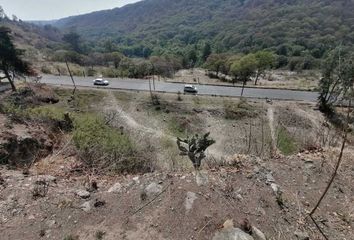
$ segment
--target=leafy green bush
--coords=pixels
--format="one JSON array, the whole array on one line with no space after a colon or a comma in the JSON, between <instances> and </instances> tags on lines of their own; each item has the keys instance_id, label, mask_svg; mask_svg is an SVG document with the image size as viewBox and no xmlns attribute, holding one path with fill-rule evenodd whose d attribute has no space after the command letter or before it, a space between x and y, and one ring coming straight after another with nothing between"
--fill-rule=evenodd
<instances>
[{"instance_id":1,"label":"leafy green bush","mask_svg":"<svg viewBox=\"0 0 354 240\"><path fill-rule=\"evenodd\" d=\"M295 153L298 149L295 139L293 138L285 127L281 126L278 130L277 137L277 146L282 153L286 155L290 155Z\"/></svg>"},{"instance_id":2,"label":"leafy green bush","mask_svg":"<svg viewBox=\"0 0 354 240\"><path fill-rule=\"evenodd\" d=\"M96 75L96 70L92 68L89 68L85 71L87 72L87 76L92 77Z\"/></svg>"},{"instance_id":3,"label":"leafy green bush","mask_svg":"<svg viewBox=\"0 0 354 240\"><path fill-rule=\"evenodd\" d=\"M63 118L65 113L65 109L59 107L54 105L44 105L46 106L41 106L25 110L26 114L26 115L33 119L43 119L62 120Z\"/></svg>"},{"instance_id":4,"label":"leafy green bush","mask_svg":"<svg viewBox=\"0 0 354 240\"><path fill-rule=\"evenodd\" d=\"M16 116L21 117L25 116L25 113L23 107L19 106L16 104L10 101L3 101L5 102L1 103L1 108L0 106L1 111L0 112L4 114L11 114L12 116Z\"/></svg>"},{"instance_id":5,"label":"leafy green bush","mask_svg":"<svg viewBox=\"0 0 354 240\"><path fill-rule=\"evenodd\" d=\"M70 100L72 95L72 90L68 89L62 89L58 88L53 91L59 96L59 97L61 105L62 106L68 109L73 110L73 108L78 111L81 112L88 112L94 110L94 105L98 105L96 104L102 101L102 100L105 96L105 92L101 91L91 90L77 90L75 94L75 100L70 101L69 105L68 102L67 104L69 98Z\"/></svg>"},{"instance_id":6,"label":"leafy green bush","mask_svg":"<svg viewBox=\"0 0 354 240\"><path fill-rule=\"evenodd\" d=\"M51 69L50 68L46 66L42 66L41 68L41 72L45 74L52 74Z\"/></svg>"},{"instance_id":7,"label":"leafy green bush","mask_svg":"<svg viewBox=\"0 0 354 240\"><path fill-rule=\"evenodd\" d=\"M117 70L113 68L107 68L102 71L102 75L105 77L111 78L115 78L119 76L119 74Z\"/></svg>"},{"instance_id":8,"label":"leafy green bush","mask_svg":"<svg viewBox=\"0 0 354 240\"><path fill-rule=\"evenodd\" d=\"M79 151L82 160L87 167L101 171L108 171L124 173L125 172L144 172L150 170L149 162L137 156L136 149L129 137L118 130L107 126L102 117L90 114L82 114L74 119L74 125L73 140L75 145Z\"/></svg>"},{"instance_id":9,"label":"leafy green bush","mask_svg":"<svg viewBox=\"0 0 354 240\"><path fill-rule=\"evenodd\" d=\"M237 103L229 101L225 101L224 104L225 118L231 120L237 120L245 118L251 118L257 116L257 113L255 107L249 104L246 100L243 99L238 102Z\"/></svg>"}]
</instances>

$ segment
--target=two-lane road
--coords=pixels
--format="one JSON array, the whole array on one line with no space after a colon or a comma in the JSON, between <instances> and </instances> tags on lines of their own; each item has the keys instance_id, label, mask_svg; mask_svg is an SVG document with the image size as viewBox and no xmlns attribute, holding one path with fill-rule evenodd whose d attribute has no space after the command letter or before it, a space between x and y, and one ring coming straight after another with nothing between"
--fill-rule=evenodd
<instances>
[{"instance_id":1,"label":"two-lane road","mask_svg":"<svg viewBox=\"0 0 354 240\"><path fill-rule=\"evenodd\" d=\"M275 100L289 100L300 101L315 102L318 97L318 93L314 92L273 89L251 88L245 88L244 93L244 97L251 98L267 98ZM149 84L148 80L138 79L116 79L104 78L110 81L108 88L117 89L149 91ZM239 87L217 86L209 85L197 85L199 95L212 95L234 97L240 97L241 93L241 88ZM184 83L167 83L155 80L156 91L172 93L183 92ZM41 82L53 85L73 85L69 76L60 76L44 75ZM94 78L90 77L74 77L77 86L88 87L93 87L93 82Z\"/></svg>"}]
</instances>

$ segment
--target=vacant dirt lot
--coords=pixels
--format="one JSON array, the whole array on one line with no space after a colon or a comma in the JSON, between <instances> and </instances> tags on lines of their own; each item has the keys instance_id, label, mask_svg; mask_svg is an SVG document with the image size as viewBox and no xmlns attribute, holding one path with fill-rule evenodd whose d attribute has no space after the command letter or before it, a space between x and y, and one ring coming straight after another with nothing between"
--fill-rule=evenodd
<instances>
[{"instance_id":1,"label":"vacant dirt lot","mask_svg":"<svg viewBox=\"0 0 354 240\"><path fill-rule=\"evenodd\" d=\"M158 103L152 103L149 93L112 92L106 96L105 111L109 113L118 112L115 116L116 127L123 127L138 139L143 143L149 142L158 149L159 166L169 168L173 167L177 169L190 168L190 166L185 166L185 161L179 156L175 145L176 137L185 137L194 133L204 134L209 131L211 137L216 140L215 144L208 149L208 160L222 162L235 154L247 154L267 158L279 153L287 156L309 148L337 145L336 132L328 128L322 115L316 110L314 105L289 102L275 102L269 103L262 101L245 100L187 95L163 94L158 95Z\"/></svg>"},{"instance_id":2,"label":"vacant dirt lot","mask_svg":"<svg viewBox=\"0 0 354 240\"><path fill-rule=\"evenodd\" d=\"M316 90L320 76L318 71L311 71L293 72L285 70L273 70L266 73L266 75L260 78L257 85L255 86L253 82L249 82L248 86L252 87L258 87L286 89ZM205 84L228 85L232 85L232 83L226 81L222 81L216 78L210 78L207 73L205 69L195 68L197 69L185 69L178 71L175 75L173 79L165 79L165 81L180 82L195 84ZM227 78L231 81L231 76L222 76ZM243 84L237 83L235 84L240 86Z\"/></svg>"},{"instance_id":3,"label":"vacant dirt lot","mask_svg":"<svg viewBox=\"0 0 354 240\"><path fill-rule=\"evenodd\" d=\"M40 131L44 134L41 121L33 122L33 116L50 116L54 119L67 111L74 120L74 133L62 132L54 147L44 156L34 161L28 169L7 164L0 166L0 223L1 239L110 239L215 239L227 230L231 218L235 226L245 230L245 221L261 230L268 239L322 239L308 215L322 193L332 172L339 151L340 135L312 105L292 102L272 102L170 94L159 94L151 100L150 93L140 92L78 90L76 99L71 97L71 90L55 89L60 101L55 104L39 106L26 110L25 120L20 124L13 124L7 110L0 114L1 137L7 132L18 132L21 126L24 134ZM89 168L82 166L85 161L76 149L75 139L78 126L74 116L80 116L80 123L87 124L81 116L90 118L97 115L102 117L105 125L88 125L96 128L88 135L93 135L107 127L113 132L128 136L138 157L150 162L153 172L136 174L128 173L99 172L95 167ZM344 155L344 160L334 184L315 216L316 221L330 239L353 239L354 215L354 191L353 146L350 140ZM176 138L196 133L203 134L207 132L217 142L207 150L207 156L200 171L195 171L187 157L180 156L176 144ZM260 239L252 232L253 239Z\"/></svg>"}]
</instances>

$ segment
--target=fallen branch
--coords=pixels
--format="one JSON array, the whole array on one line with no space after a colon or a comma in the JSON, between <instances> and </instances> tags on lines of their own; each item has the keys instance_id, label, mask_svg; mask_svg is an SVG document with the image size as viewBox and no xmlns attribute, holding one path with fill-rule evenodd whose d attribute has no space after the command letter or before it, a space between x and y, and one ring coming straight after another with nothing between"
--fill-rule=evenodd
<instances>
[{"instance_id":1,"label":"fallen branch","mask_svg":"<svg viewBox=\"0 0 354 240\"><path fill-rule=\"evenodd\" d=\"M169 184L168 186L167 186L158 194L148 202L143 205L137 209L128 217L127 222L129 221L129 218L133 216L149 205L153 202L167 190L170 186Z\"/></svg>"},{"instance_id":2,"label":"fallen branch","mask_svg":"<svg viewBox=\"0 0 354 240\"><path fill-rule=\"evenodd\" d=\"M212 221L211 219L198 231L197 236L198 237L203 231Z\"/></svg>"},{"instance_id":3,"label":"fallen branch","mask_svg":"<svg viewBox=\"0 0 354 240\"><path fill-rule=\"evenodd\" d=\"M347 121L346 125L343 130L344 134L343 135L343 139L340 153L337 162L335 166L335 169L329 182L325 190L321 196L317 203L309 215L311 219L314 223L316 227L322 235L326 240L330 240L328 238L321 229L313 217L313 215L316 211L327 194L330 188L333 183L336 176L337 176L338 170L341 164L344 150L346 145L348 133L349 125L350 112L351 100L349 100L349 105L347 115Z\"/></svg>"}]
</instances>

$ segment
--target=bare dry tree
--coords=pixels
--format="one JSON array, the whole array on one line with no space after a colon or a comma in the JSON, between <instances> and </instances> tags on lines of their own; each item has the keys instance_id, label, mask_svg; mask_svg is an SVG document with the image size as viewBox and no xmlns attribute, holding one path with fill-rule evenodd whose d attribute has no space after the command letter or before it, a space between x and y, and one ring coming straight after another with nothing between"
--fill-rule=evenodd
<instances>
[{"instance_id":1,"label":"bare dry tree","mask_svg":"<svg viewBox=\"0 0 354 240\"><path fill-rule=\"evenodd\" d=\"M342 132L342 143L341 148L335 167L334 171L324 191L315 206L309 214L309 216L319 231L326 240L330 240L328 238L317 223L313 216L320 205L327 194L334 181L336 176L337 176L338 170L341 164L343 157L344 150L348 139L349 126L350 116L352 111L351 108L351 99L349 99L349 105L347 108L347 112L346 123L343 127Z\"/></svg>"}]
</instances>

